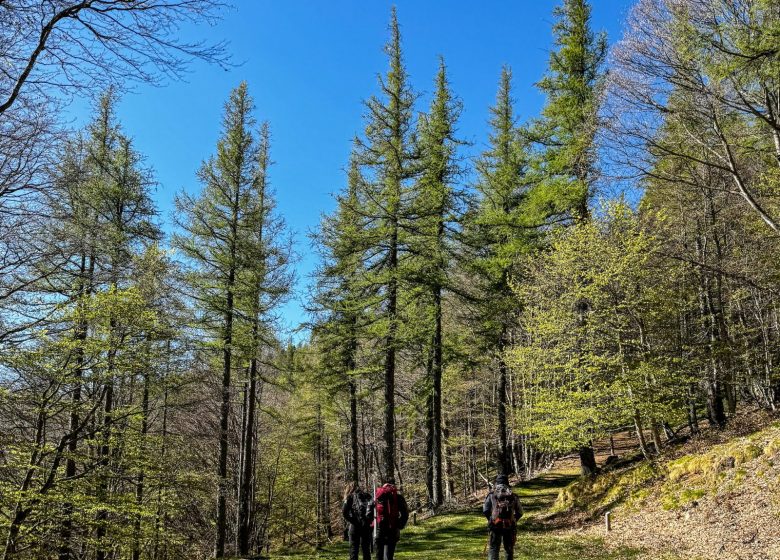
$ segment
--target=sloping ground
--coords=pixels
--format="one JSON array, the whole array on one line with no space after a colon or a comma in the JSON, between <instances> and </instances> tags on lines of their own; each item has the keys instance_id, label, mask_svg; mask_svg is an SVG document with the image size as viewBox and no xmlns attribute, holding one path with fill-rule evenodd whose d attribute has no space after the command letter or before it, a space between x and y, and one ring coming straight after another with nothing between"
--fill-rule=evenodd
<instances>
[{"instance_id":1,"label":"sloping ground","mask_svg":"<svg viewBox=\"0 0 780 560\"><path fill-rule=\"evenodd\" d=\"M612 511L612 531L605 540L606 547L617 549L629 545L646 549L653 558L670 552L689 559L780 560L780 424L761 414L741 416L728 431L707 433L670 452L653 464L645 462L604 474L592 480L577 480L560 492L550 514L542 520L567 534L566 526L586 525L583 535L604 535L603 516L606 511Z\"/></svg>"},{"instance_id":2,"label":"sloping ground","mask_svg":"<svg viewBox=\"0 0 780 560\"><path fill-rule=\"evenodd\" d=\"M519 531L515 554L515 560L627 560L641 557L640 552L632 547L611 546L608 550L601 537L595 535L575 534L557 534L538 522L539 517L554 501L561 489L574 480L575 475L553 471L524 484L519 490L526 512ZM417 526L409 526L404 532L396 554L397 560L472 560L486 557L487 530L480 510L475 510L435 516L422 521ZM290 560L343 560L348 558L346 546L342 542L317 553L301 553L294 555L272 557Z\"/></svg>"}]
</instances>

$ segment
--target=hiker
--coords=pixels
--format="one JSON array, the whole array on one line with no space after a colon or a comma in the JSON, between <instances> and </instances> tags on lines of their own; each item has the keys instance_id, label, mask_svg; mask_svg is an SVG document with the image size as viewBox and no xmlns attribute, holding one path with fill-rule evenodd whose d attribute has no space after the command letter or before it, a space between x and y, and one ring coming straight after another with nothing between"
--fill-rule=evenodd
<instances>
[{"instance_id":1,"label":"hiker","mask_svg":"<svg viewBox=\"0 0 780 560\"><path fill-rule=\"evenodd\" d=\"M348 523L348 535L350 546L350 560L358 560L361 548L363 560L371 560L371 541L372 537L371 518L371 507L372 499L369 493L361 490L356 481L346 485L342 510L343 517Z\"/></svg>"},{"instance_id":2,"label":"hiker","mask_svg":"<svg viewBox=\"0 0 780 560\"><path fill-rule=\"evenodd\" d=\"M522 510L518 498L512 492L507 475L500 474L496 477L494 489L487 495L483 507L483 513L488 520L489 530L489 544L488 560L498 560L500 549L503 542L505 554L505 560L513 560L513 555L517 532L517 521L522 515Z\"/></svg>"},{"instance_id":3,"label":"hiker","mask_svg":"<svg viewBox=\"0 0 780 560\"><path fill-rule=\"evenodd\" d=\"M408 507L403 496L399 494L392 477L388 477L382 486L376 490L372 506L372 515L374 531L374 540L376 548L376 560L393 560L396 546L400 538L400 532L406 525L409 515Z\"/></svg>"}]
</instances>

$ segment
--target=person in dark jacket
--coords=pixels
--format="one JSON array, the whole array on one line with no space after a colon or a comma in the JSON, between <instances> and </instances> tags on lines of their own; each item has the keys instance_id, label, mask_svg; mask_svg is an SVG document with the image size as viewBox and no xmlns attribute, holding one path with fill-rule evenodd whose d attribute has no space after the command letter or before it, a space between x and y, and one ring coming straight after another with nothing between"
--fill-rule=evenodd
<instances>
[{"instance_id":1,"label":"person in dark jacket","mask_svg":"<svg viewBox=\"0 0 780 560\"><path fill-rule=\"evenodd\" d=\"M483 505L483 513L488 521L489 529L489 547L488 560L498 560L502 543L503 544L506 560L513 560L514 547L517 534L517 521L522 515L522 510L517 496L512 493L507 475L499 474L496 478L494 488L487 496Z\"/></svg>"},{"instance_id":2,"label":"person in dark jacket","mask_svg":"<svg viewBox=\"0 0 780 560\"><path fill-rule=\"evenodd\" d=\"M353 482L345 487L344 499L342 507L342 514L348 525L348 535L350 546L350 560L358 560L362 548L362 560L371 560L371 543L372 539L371 512L372 498L370 494L361 490L357 483Z\"/></svg>"},{"instance_id":3,"label":"person in dark jacket","mask_svg":"<svg viewBox=\"0 0 780 560\"><path fill-rule=\"evenodd\" d=\"M408 506L403 496L397 491L393 478L388 477L382 486L376 490L371 510L371 516L374 521L374 532L376 551L376 560L393 560L396 547L399 540L401 530L406 526L409 516Z\"/></svg>"}]
</instances>

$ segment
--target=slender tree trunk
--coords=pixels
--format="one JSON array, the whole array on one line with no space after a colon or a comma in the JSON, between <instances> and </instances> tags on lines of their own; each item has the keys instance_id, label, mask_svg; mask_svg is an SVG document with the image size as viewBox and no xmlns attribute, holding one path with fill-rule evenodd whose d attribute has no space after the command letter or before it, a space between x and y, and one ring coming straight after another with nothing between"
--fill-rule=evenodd
<instances>
[{"instance_id":1,"label":"slender tree trunk","mask_svg":"<svg viewBox=\"0 0 780 560\"><path fill-rule=\"evenodd\" d=\"M152 558L156 560L167 558L167 546L163 545L162 556L160 553L160 532L165 529L166 522L163 507L163 496L164 486L161 481L157 494L157 507L155 517L155 537ZM168 407L168 390L166 386L164 390L163 400L161 442L160 457L160 464L165 465L167 449ZM170 341L168 341L168 360L170 360Z\"/></svg>"},{"instance_id":2,"label":"slender tree trunk","mask_svg":"<svg viewBox=\"0 0 780 560\"><path fill-rule=\"evenodd\" d=\"M395 470L395 378L396 362L397 310L398 286L397 276L398 272L398 226L397 219L394 215L388 255L388 273L390 277L388 284L387 305L387 312L389 324L385 350L384 385L384 451L383 458L384 476L394 478Z\"/></svg>"},{"instance_id":3,"label":"slender tree trunk","mask_svg":"<svg viewBox=\"0 0 780 560\"><path fill-rule=\"evenodd\" d=\"M78 304L78 322L76 330L76 365L74 369L73 391L71 401L72 409L70 415L69 430L72 435L68 445L68 456L66 460L65 479L70 481L76 474L77 468L75 454L77 453L79 440L78 427L80 422L79 415L79 409L81 402L82 383L84 366L84 344L87 338L88 328L83 308L84 304L83 299L91 295L94 272L94 258L83 253L81 254L79 275L81 280L77 291L79 299ZM63 505L63 523L60 538L59 560L70 560L72 555L71 544L73 525L73 504L67 500Z\"/></svg>"},{"instance_id":4,"label":"slender tree trunk","mask_svg":"<svg viewBox=\"0 0 780 560\"><path fill-rule=\"evenodd\" d=\"M143 504L145 485L145 475L143 467L138 475L136 486L136 504L139 510L136 516L134 527L133 546L132 560L140 560L141 554L141 515L140 510ZM148 430L149 396L149 375L145 372L143 379L142 414L141 437L141 452L142 458L145 454L145 441L147 436Z\"/></svg>"},{"instance_id":5,"label":"slender tree trunk","mask_svg":"<svg viewBox=\"0 0 780 560\"><path fill-rule=\"evenodd\" d=\"M428 505L435 510L436 506L434 499L434 452L435 438L434 434L433 391L432 387L433 363L432 354L427 361L426 368L426 379L431 382L426 401L426 484Z\"/></svg>"},{"instance_id":6,"label":"slender tree trunk","mask_svg":"<svg viewBox=\"0 0 780 560\"><path fill-rule=\"evenodd\" d=\"M508 368L504 357L504 353L506 345L506 333L501 334L498 346L498 361L499 377L497 391L497 410L498 432L498 461L500 473L507 475L511 474L511 465L509 460L508 445L507 422L507 398Z\"/></svg>"},{"instance_id":7,"label":"slender tree trunk","mask_svg":"<svg viewBox=\"0 0 780 560\"><path fill-rule=\"evenodd\" d=\"M641 417L639 411L635 409L634 414L634 420L636 432L641 451L644 457L649 460L651 458L651 454L647 446L646 440L644 434L644 429Z\"/></svg>"},{"instance_id":8,"label":"slender tree trunk","mask_svg":"<svg viewBox=\"0 0 780 560\"><path fill-rule=\"evenodd\" d=\"M250 361L249 376L246 404L246 419L242 449L243 456L242 461L242 471L240 476L238 526L238 555L247 557L250 553L252 520L253 513L252 508L255 481L254 470L254 450L257 382L258 362L256 354ZM253 327L253 336L256 345L258 337L256 321Z\"/></svg>"},{"instance_id":9,"label":"slender tree trunk","mask_svg":"<svg viewBox=\"0 0 780 560\"><path fill-rule=\"evenodd\" d=\"M240 188L237 182L233 187L233 191L231 222L231 234L229 242L229 252L228 275L226 281L225 305L223 317L223 333L222 348L223 366L220 419L218 472L219 483L218 493L215 549L215 556L218 560L224 558L227 538L227 499L230 483L228 468L229 432L231 389L234 302L234 293L237 269L236 259L238 232L238 216L240 201Z\"/></svg>"},{"instance_id":10,"label":"slender tree trunk","mask_svg":"<svg viewBox=\"0 0 780 560\"><path fill-rule=\"evenodd\" d=\"M234 300L233 289L235 270L231 268L229 272L228 287L226 298L226 308L224 316L222 396L220 415L219 450L218 468L219 486L218 492L215 555L217 559L224 558L227 533L227 496L229 489L228 456L229 442L229 430L232 357L233 311Z\"/></svg>"},{"instance_id":11,"label":"slender tree trunk","mask_svg":"<svg viewBox=\"0 0 780 560\"><path fill-rule=\"evenodd\" d=\"M659 424L656 422L651 423L651 434L653 439L653 443L655 447L655 454L661 454L661 448L662 444L660 434Z\"/></svg>"},{"instance_id":12,"label":"slender tree trunk","mask_svg":"<svg viewBox=\"0 0 780 560\"><path fill-rule=\"evenodd\" d=\"M113 428L114 402L115 378L115 362L117 349L112 340L107 359L105 395L102 432L103 441L100 452L99 467L101 471L99 475L98 498L102 502L108 499L109 487L108 481L109 477L107 472L111 466L111 440ZM106 560L107 555L106 542L108 519L108 509L99 509L96 518L97 527L96 534L97 548L95 560ZM113 337L117 327L116 321L113 317L110 321L110 336ZM111 286L116 289L115 281Z\"/></svg>"},{"instance_id":13,"label":"slender tree trunk","mask_svg":"<svg viewBox=\"0 0 780 560\"><path fill-rule=\"evenodd\" d=\"M434 329L432 374L433 379L432 396L432 415L433 447L432 451L433 499L434 508L439 506L444 502L443 487L443 472L442 403L443 345L442 318L442 287L438 285L433 289L435 322Z\"/></svg>"}]
</instances>

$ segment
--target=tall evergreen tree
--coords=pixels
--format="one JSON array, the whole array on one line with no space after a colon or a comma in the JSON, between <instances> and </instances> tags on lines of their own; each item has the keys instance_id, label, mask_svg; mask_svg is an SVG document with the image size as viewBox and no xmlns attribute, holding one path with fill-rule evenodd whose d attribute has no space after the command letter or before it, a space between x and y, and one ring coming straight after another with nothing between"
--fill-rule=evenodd
<instances>
[{"instance_id":1,"label":"tall evergreen tree","mask_svg":"<svg viewBox=\"0 0 780 560\"><path fill-rule=\"evenodd\" d=\"M221 136L217 144L217 153L204 163L197 174L205 189L197 198L183 193L177 199L178 221L183 232L174 237L174 243L190 264L187 280L204 326L219 344L221 356L222 383L219 436L218 466L219 488L217 503L215 557L224 558L227 541L227 501L232 478L228 470L229 440L229 424L231 415L232 375L239 359L239 321L246 316L245 302L247 293L259 298L256 281L268 273L266 260L257 257L267 253L266 240L261 236L266 202L262 202L266 187L263 149L254 132L253 102L248 93L246 84L242 83L232 92L225 106ZM250 298L250 307L257 311L263 301ZM253 284L255 292L245 290L247 283Z\"/></svg>"},{"instance_id":2,"label":"tall evergreen tree","mask_svg":"<svg viewBox=\"0 0 780 560\"><path fill-rule=\"evenodd\" d=\"M555 22L553 26L554 48L550 55L547 74L537 85L547 100L540 119L527 128L528 137L536 145L538 158L535 162L540 183L534 192L535 203L539 211L558 220L574 219L583 220L589 217L588 205L597 177L595 140L598 124L598 113L605 73L604 66L607 53L607 43L605 33L595 34L591 26L591 7L588 0L564 0L563 4L554 10Z\"/></svg>"},{"instance_id":3,"label":"tall evergreen tree","mask_svg":"<svg viewBox=\"0 0 780 560\"><path fill-rule=\"evenodd\" d=\"M362 308L366 305L366 290L360 236L365 220L356 210L360 205L358 200L362 179L356 158L352 156L348 172L348 185L345 193L338 197L338 207L333 215L324 218L317 237L324 262L317 272L317 288L314 300L314 312L319 316L315 327L315 338L321 346L326 371L335 374L338 388L346 386L349 397L349 451L348 478L357 483L359 479L358 386L357 355L361 333L365 326Z\"/></svg>"},{"instance_id":4,"label":"tall evergreen tree","mask_svg":"<svg viewBox=\"0 0 780 560\"><path fill-rule=\"evenodd\" d=\"M253 552L251 539L255 513L254 506L256 457L258 385L261 381L260 372L264 350L275 344L275 314L280 304L286 300L292 287L293 277L290 267L292 251L284 220L278 215L268 176L270 164L270 131L268 123L262 123L259 132L253 183L246 193L242 205L244 209L240 216L239 229L245 237L242 266L237 276L236 307L241 314L244 334L239 343L244 359L248 361L248 378L246 383L241 444L238 502L238 555L247 556Z\"/></svg>"},{"instance_id":5,"label":"tall evergreen tree","mask_svg":"<svg viewBox=\"0 0 780 560\"><path fill-rule=\"evenodd\" d=\"M357 158L364 176L360 213L368 219L361 242L368 253L370 281L374 287L380 307L384 381L384 446L382 466L385 476L393 476L396 470L395 451L395 383L398 352L402 335L401 309L399 305L408 247L407 231L411 182L417 171L413 110L415 96L410 87L402 54L400 30L395 9L393 9L390 26L391 37L385 49L391 65L385 77L379 80L382 97L372 97L367 102L365 138L358 140Z\"/></svg>"},{"instance_id":6,"label":"tall evergreen tree","mask_svg":"<svg viewBox=\"0 0 780 560\"><path fill-rule=\"evenodd\" d=\"M529 155L525 144L519 136L514 113L514 101L511 94L512 78L511 70L505 66L502 72L495 106L491 108L491 131L489 148L477 162L479 199L477 207L470 213L467 223L467 238L473 252L470 256L470 266L477 279L473 320L484 349L490 351L494 357L498 374L496 401L497 405L498 458L499 470L508 474L512 469L508 440L507 411L508 370L504 353L510 341L510 331L515 323L519 307L510 285L514 259L533 250L536 229L528 210L527 201L531 185L529 174Z\"/></svg>"},{"instance_id":7,"label":"tall evergreen tree","mask_svg":"<svg viewBox=\"0 0 780 560\"><path fill-rule=\"evenodd\" d=\"M607 39L604 33L594 34L591 24L591 7L588 0L564 0L563 4L555 9L553 31L555 49L551 52L547 74L537 85L547 98L541 118L527 128L527 136L536 146L535 171L537 181L532 198L535 211L540 219L563 224L590 219L589 204L598 175L597 171L596 136L598 129L598 115L605 72L604 65L607 53ZM595 454L591 445L584 445L579 449L583 473L590 474L596 470ZM579 305L579 315L584 322L588 314L587 303L583 300Z\"/></svg>"},{"instance_id":8,"label":"tall evergreen tree","mask_svg":"<svg viewBox=\"0 0 780 560\"><path fill-rule=\"evenodd\" d=\"M433 314L430 345L429 370L430 395L427 407L428 443L428 473L429 499L433 507L439 507L444 502L442 462L442 378L444 363L444 336L442 323L443 293L449 284L450 258L453 249L452 228L458 210L455 183L461 171L457 159L456 123L461 111L460 103L453 97L447 75L446 66L442 58L435 82L435 93L429 112L421 117L418 141L421 173L413 206L417 217L411 249L420 260L421 282L429 289Z\"/></svg>"}]
</instances>

